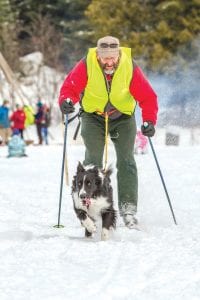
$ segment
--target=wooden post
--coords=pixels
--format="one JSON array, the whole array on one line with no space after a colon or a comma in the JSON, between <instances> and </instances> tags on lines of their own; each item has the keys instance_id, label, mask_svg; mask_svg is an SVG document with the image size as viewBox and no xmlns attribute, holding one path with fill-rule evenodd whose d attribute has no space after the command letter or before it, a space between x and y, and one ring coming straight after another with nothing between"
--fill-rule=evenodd
<instances>
[{"instance_id":1,"label":"wooden post","mask_svg":"<svg viewBox=\"0 0 200 300\"><path fill-rule=\"evenodd\" d=\"M15 75L11 69L7 62L3 56L1 52L0 53L0 67L2 70L4 74L6 79L11 86L11 87L13 90L17 95L22 102L24 106L25 103L24 100L25 97L27 101L27 97L24 94L20 86L15 77Z\"/></svg>"}]
</instances>

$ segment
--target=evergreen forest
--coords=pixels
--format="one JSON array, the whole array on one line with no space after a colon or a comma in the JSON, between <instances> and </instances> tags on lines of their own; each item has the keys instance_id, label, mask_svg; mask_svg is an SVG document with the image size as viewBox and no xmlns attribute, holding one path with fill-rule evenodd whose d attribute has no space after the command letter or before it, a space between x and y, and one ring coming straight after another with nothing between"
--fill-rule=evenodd
<instances>
[{"instance_id":1,"label":"evergreen forest","mask_svg":"<svg viewBox=\"0 0 200 300\"><path fill-rule=\"evenodd\" d=\"M68 71L76 61L86 54L88 47L95 46L98 38L105 35L113 35L119 38L122 46L127 46L132 48L134 57L138 60L147 71L151 71L159 73L167 73L174 72L175 66L179 61L179 67L184 68L198 57L198 44L200 28L200 0L173 0L169 1L155 0L63 0L0 0L0 50L14 70L17 70L18 57L36 51L41 51L44 56L46 64L60 70Z\"/></svg>"}]
</instances>

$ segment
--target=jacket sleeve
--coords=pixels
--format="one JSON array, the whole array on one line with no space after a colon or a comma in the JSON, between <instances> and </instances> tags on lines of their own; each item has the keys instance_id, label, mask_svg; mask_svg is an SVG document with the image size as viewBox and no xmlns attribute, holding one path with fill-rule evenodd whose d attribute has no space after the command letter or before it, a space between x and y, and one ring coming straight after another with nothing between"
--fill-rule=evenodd
<instances>
[{"instance_id":1,"label":"jacket sleeve","mask_svg":"<svg viewBox=\"0 0 200 300\"><path fill-rule=\"evenodd\" d=\"M81 59L70 72L65 79L60 90L59 100L58 98L59 106L66 98L70 98L73 102L74 104L80 101L80 97L86 86L88 78L87 77L87 69L86 64L84 59Z\"/></svg>"},{"instance_id":2,"label":"jacket sleeve","mask_svg":"<svg viewBox=\"0 0 200 300\"><path fill-rule=\"evenodd\" d=\"M134 98L138 103L141 109L143 122L146 121L151 121L155 125L157 120L158 106L157 100L157 96L155 92L148 81L141 69L141 68L136 65L133 71L133 75L132 80L130 84L130 92Z\"/></svg>"},{"instance_id":3,"label":"jacket sleeve","mask_svg":"<svg viewBox=\"0 0 200 300\"><path fill-rule=\"evenodd\" d=\"M9 121L14 121L14 113L12 113L9 119L11 120Z\"/></svg>"}]
</instances>

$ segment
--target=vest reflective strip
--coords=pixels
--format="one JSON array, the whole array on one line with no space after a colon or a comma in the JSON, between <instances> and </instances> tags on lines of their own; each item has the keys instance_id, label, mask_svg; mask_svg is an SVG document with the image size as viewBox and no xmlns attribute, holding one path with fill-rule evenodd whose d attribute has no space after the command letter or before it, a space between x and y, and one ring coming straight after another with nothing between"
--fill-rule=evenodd
<instances>
[{"instance_id":1,"label":"vest reflective strip","mask_svg":"<svg viewBox=\"0 0 200 300\"><path fill-rule=\"evenodd\" d=\"M121 55L119 64L117 69L114 74L109 95L108 93L105 80L104 75L98 62L96 56L96 48L91 48L88 53L86 62L87 64L88 81L84 93L82 100L82 104L84 111L91 113L96 111L103 112L106 105L109 99L114 107L122 113L129 115L133 113L136 103L129 91L129 88L132 77L133 71L133 67L131 53L131 49L127 48L121 47Z\"/></svg>"}]
</instances>

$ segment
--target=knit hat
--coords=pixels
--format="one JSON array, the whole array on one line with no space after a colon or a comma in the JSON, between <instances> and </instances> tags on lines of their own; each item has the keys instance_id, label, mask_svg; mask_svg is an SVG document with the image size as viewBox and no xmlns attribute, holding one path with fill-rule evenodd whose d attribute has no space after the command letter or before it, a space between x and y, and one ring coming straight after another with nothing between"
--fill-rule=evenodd
<instances>
[{"instance_id":1,"label":"knit hat","mask_svg":"<svg viewBox=\"0 0 200 300\"><path fill-rule=\"evenodd\" d=\"M3 103L3 105L5 105L9 104L9 100L4 100Z\"/></svg>"},{"instance_id":2,"label":"knit hat","mask_svg":"<svg viewBox=\"0 0 200 300\"><path fill-rule=\"evenodd\" d=\"M41 101L38 101L37 104L38 107L42 107L43 106Z\"/></svg>"},{"instance_id":3,"label":"knit hat","mask_svg":"<svg viewBox=\"0 0 200 300\"><path fill-rule=\"evenodd\" d=\"M108 57L118 57L119 55L119 45L120 47L119 41L117 38L110 36L105 36L107 37L100 38L97 42L97 54L101 57L103 58Z\"/></svg>"}]
</instances>

